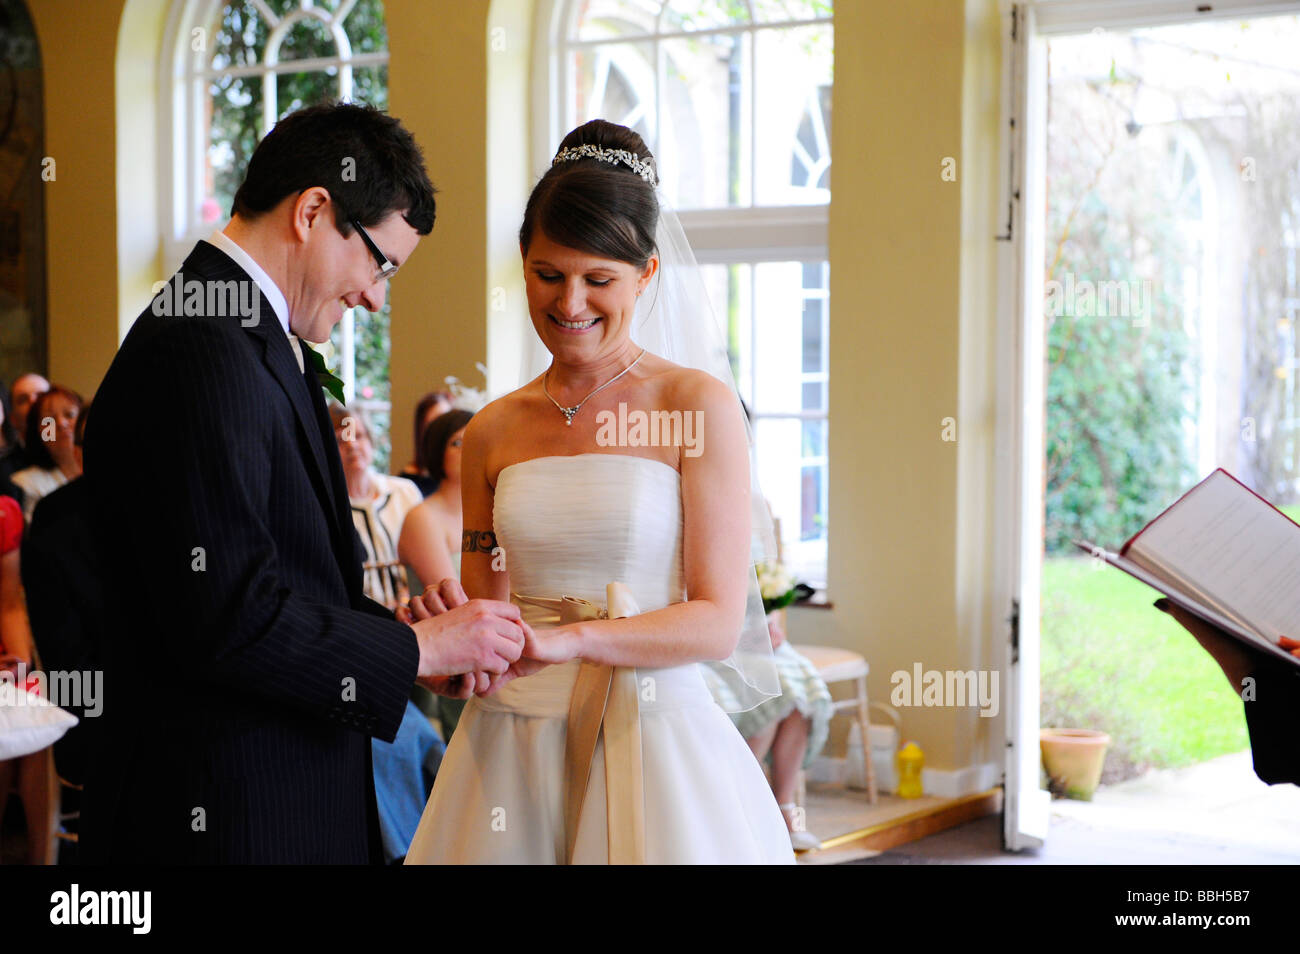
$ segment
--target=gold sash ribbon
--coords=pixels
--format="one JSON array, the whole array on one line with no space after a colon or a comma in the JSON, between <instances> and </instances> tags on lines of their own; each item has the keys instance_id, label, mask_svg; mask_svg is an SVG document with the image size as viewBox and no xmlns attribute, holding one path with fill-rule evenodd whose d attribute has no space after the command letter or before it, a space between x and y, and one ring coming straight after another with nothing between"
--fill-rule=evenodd
<instances>
[{"instance_id":1,"label":"gold sash ribbon","mask_svg":"<svg viewBox=\"0 0 1300 954\"><path fill-rule=\"evenodd\" d=\"M603 731L604 745L608 849L609 864L641 864L645 861L644 798L640 728L635 669L603 665L583 660L580 666L569 705L565 750L565 806L566 864L573 864L579 821L588 786L597 741ZM640 611L628 587L617 582L606 585L607 609L585 599L565 596L557 599L512 594L512 599L553 610L560 625L591 619L617 619L637 615Z\"/></svg>"}]
</instances>

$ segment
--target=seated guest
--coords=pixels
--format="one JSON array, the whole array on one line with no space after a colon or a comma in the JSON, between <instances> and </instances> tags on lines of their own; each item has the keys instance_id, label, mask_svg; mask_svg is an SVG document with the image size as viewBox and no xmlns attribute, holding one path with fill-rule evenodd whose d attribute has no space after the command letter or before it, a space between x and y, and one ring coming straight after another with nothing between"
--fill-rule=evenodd
<instances>
[{"instance_id":1,"label":"seated guest","mask_svg":"<svg viewBox=\"0 0 1300 954\"><path fill-rule=\"evenodd\" d=\"M414 416L414 439L413 446L416 460L406 465L399 474L414 482L425 498L436 490L436 481L419 462L419 455L425 431L433 420L452 409L452 395L447 391L427 392L417 404Z\"/></svg>"},{"instance_id":2,"label":"seated guest","mask_svg":"<svg viewBox=\"0 0 1300 954\"><path fill-rule=\"evenodd\" d=\"M15 775L26 818L27 840L27 859L29 864L51 864L54 860L55 828L58 818L56 807L57 782L54 775L52 751L47 748L16 759L0 762L0 822L2 822ZM10 497L0 496L0 667L16 675L20 664L29 672L34 666L35 654L20 581L19 550L23 527L23 520L17 503Z\"/></svg>"},{"instance_id":3,"label":"seated guest","mask_svg":"<svg viewBox=\"0 0 1300 954\"><path fill-rule=\"evenodd\" d=\"M90 534L86 480L80 477L46 495L37 506L22 544L21 571L31 629L45 669L74 672L99 671L104 609L101 575ZM78 722L54 746L54 757L60 776L75 785L83 784L89 743L90 723ZM80 450L88 411L77 419L76 447ZM64 708L82 720L85 707L65 703Z\"/></svg>"},{"instance_id":4,"label":"seated guest","mask_svg":"<svg viewBox=\"0 0 1300 954\"><path fill-rule=\"evenodd\" d=\"M437 484L437 490L409 512L401 529L398 555L413 571L422 588L448 577L459 578L462 527L460 470L461 448L464 432L472 416L472 412L457 409L437 417L426 430L418 459L421 465Z\"/></svg>"},{"instance_id":5,"label":"seated guest","mask_svg":"<svg viewBox=\"0 0 1300 954\"><path fill-rule=\"evenodd\" d=\"M29 412L38 397L50 390L51 384L42 376L31 371L21 375L15 379L10 391L10 404L14 417L14 426L20 447L26 444L27 422ZM21 466L26 466L31 462L28 461Z\"/></svg>"},{"instance_id":6,"label":"seated guest","mask_svg":"<svg viewBox=\"0 0 1300 954\"><path fill-rule=\"evenodd\" d=\"M75 425L84 405L80 395L66 388L55 386L38 396L30 408L26 420L26 450L31 466L14 473L11 479L24 493L23 512L26 520L30 521L35 506L44 496L82 473L80 451L75 445Z\"/></svg>"},{"instance_id":7,"label":"seated guest","mask_svg":"<svg viewBox=\"0 0 1300 954\"><path fill-rule=\"evenodd\" d=\"M437 490L409 512L402 527L398 545L398 555L410 568L413 586L421 590L448 577L459 579L460 569L462 520L460 471L461 447L465 429L473 415L469 411L457 409L439 416L426 428L418 459L420 464L436 482ZM466 702L439 695L436 700L437 714L445 738L449 741Z\"/></svg>"},{"instance_id":8,"label":"seated guest","mask_svg":"<svg viewBox=\"0 0 1300 954\"><path fill-rule=\"evenodd\" d=\"M768 626L781 693L746 711L730 711L732 720L761 763L770 756L770 778L773 791L790 832L792 845L797 850L809 850L820 846L820 839L801 827L795 799L799 773L819 754L826 740L832 711L832 699L827 686L809 660L797 652L787 641L780 612L768 615ZM704 667L706 680L717 701L725 708L735 709L723 696L730 692L723 680L711 677L710 663Z\"/></svg>"},{"instance_id":9,"label":"seated guest","mask_svg":"<svg viewBox=\"0 0 1300 954\"><path fill-rule=\"evenodd\" d=\"M364 591L367 596L393 610L410 599L405 571L398 561L398 538L407 513L423 500L419 490L409 479L376 473L373 468L374 446L369 420L362 411L348 409L335 402L330 409L348 488L353 519L365 551Z\"/></svg>"},{"instance_id":10,"label":"seated guest","mask_svg":"<svg viewBox=\"0 0 1300 954\"><path fill-rule=\"evenodd\" d=\"M1261 780L1269 784L1288 782L1300 786L1300 742L1295 729L1300 723L1300 670L1286 662L1252 650L1214 626L1163 598L1156 601L1156 607L1172 616L1191 633L1222 669L1234 691L1243 697L1245 714L1251 745L1254 771ZM1296 655L1300 655L1300 642L1285 638L1282 645Z\"/></svg>"},{"instance_id":11,"label":"seated guest","mask_svg":"<svg viewBox=\"0 0 1300 954\"><path fill-rule=\"evenodd\" d=\"M10 478L14 472L27 466L25 453L18 439L11 412L7 388L0 380L0 495L11 496L21 505L23 493L12 482Z\"/></svg>"},{"instance_id":12,"label":"seated guest","mask_svg":"<svg viewBox=\"0 0 1300 954\"><path fill-rule=\"evenodd\" d=\"M407 512L421 502L420 492L409 480L378 474L371 467L374 451L370 426L362 413L333 403L330 409L347 484L354 524L365 553L364 592L368 597L394 610L409 599L404 569L397 560L397 537ZM371 738L374 783L385 860L392 864L404 859L428 799L446 745L416 703L409 700L393 743Z\"/></svg>"}]
</instances>

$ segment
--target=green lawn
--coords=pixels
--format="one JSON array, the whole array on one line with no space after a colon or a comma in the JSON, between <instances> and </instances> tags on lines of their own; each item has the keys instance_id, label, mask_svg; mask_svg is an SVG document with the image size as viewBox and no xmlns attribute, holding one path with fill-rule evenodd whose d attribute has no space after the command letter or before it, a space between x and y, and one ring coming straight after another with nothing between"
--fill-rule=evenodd
<instances>
[{"instance_id":1,"label":"green lawn","mask_svg":"<svg viewBox=\"0 0 1300 954\"><path fill-rule=\"evenodd\" d=\"M1184 629L1151 605L1161 595L1118 570L1084 555L1046 558L1044 565L1042 599L1041 726L1099 728L1113 737L1102 781L1112 782L1137 775L1149 767L1179 767L1245 748L1248 740L1241 702L1216 664Z\"/></svg>"}]
</instances>

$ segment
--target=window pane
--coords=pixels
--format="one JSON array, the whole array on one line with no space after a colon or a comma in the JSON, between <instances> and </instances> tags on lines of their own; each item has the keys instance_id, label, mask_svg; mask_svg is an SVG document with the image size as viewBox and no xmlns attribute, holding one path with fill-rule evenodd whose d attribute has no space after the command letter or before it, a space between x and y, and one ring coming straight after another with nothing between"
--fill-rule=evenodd
<instances>
[{"instance_id":1,"label":"window pane","mask_svg":"<svg viewBox=\"0 0 1300 954\"><path fill-rule=\"evenodd\" d=\"M210 82L211 110L204 170L203 197L196 212L198 222L213 224L229 217L234 195L244 176L248 161L257 143L262 111L262 83L260 77L221 77Z\"/></svg>"},{"instance_id":2,"label":"window pane","mask_svg":"<svg viewBox=\"0 0 1300 954\"><path fill-rule=\"evenodd\" d=\"M279 62L316 57L334 57L338 55L338 50L328 27L313 15L299 19L284 35L277 52Z\"/></svg>"},{"instance_id":3,"label":"window pane","mask_svg":"<svg viewBox=\"0 0 1300 954\"><path fill-rule=\"evenodd\" d=\"M756 21L761 22L782 22L796 20L806 20L833 16L833 3L829 0L751 0Z\"/></svg>"},{"instance_id":4,"label":"window pane","mask_svg":"<svg viewBox=\"0 0 1300 954\"><path fill-rule=\"evenodd\" d=\"M800 411L802 402L804 336L801 317L805 305L802 281L803 267L799 262L760 263L754 267L753 317L755 397L755 410L764 413L786 413Z\"/></svg>"},{"instance_id":5,"label":"window pane","mask_svg":"<svg viewBox=\"0 0 1300 954\"><path fill-rule=\"evenodd\" d=\"M574 29L571 34L583 40L598 40L622 36L645 35L654 32L660 6L658 0L589 0L585 3L574 5L576 9Z\"/></svg>"},{"instance_id":6,"label":"window pane","mask_svg":"<svg viewBox=\"0 0 1300 954\"><path fill-rule=\"evenodd\" d=\"M822 301L818 299L807 299L803 303L802 369L805 373L816 373L824 370L824 357Z\"/></svg>"},{"instance_id":7,"label":"window pane","mask_svg":"<svg viewBox=\"0 0 1300 954\"><path fill-rule=\"evenodd\" d=\"M340 95L338 72L337 67L322 71L303 72L278 74L276 78L277 92L277 116L281 118L289 113L302 107L338 99Z\"/></svg>"},{"instance_id":8,"label":"window pane","mask_svg":"<svg viewBox=\"0 0 1300 954\"><path fill-rule=\"evenodd\" d=\"M755 448L761 489L771 508L774 516L779 521L783 549L788 550L788 544L801 536L802 484L802 467L800 463L801 421L793 418L757 418L754 429Z\"/></svg>"},{"instance_id":9,"label":"window pane","mask_svg":"<svg viewBox=\"0 0 1300 954\"><path fill-rule=\"evenodd\" d=\"M726 329L741 396L755 413L754 434L761 487L781 525L786 563L800 578L825 584L827 481L827 329L826 265L825 261L705 265L702 270L714 311Z\"/></svg>"},{"instance_id":10,"label":"window pane","mask_svg":"<svg viewBox=\"0 0 1300 954\"><path fill-rule=\"evenodd\" d=\"M751 266L742 264L709 265L700 267L714 317L726 337L732 371L742 398L752 410L753 405L752 384L752 325L750 311Z\"/></svg>"},{"instance_id":11,"label":"window pane","mask_svg":"<svg viewBox=\"0 0 1300 954\"><path fill-rule=\"evenodd\" d=\"M745 3L741 0L669 0L665 7L660 29L666 32L679 30L692 31L709 29L747 23L749 19Z\"/></svg>"},{"instance_id":12,"label":"window pane","mask_svg":"<svg viewBox=\"0 0 1300 954\"><path fill-rule=\"evenodd\" d=\"M664 189L671 203L678 209L711 208L750 204L751 187L749 34L712 34L704 37L667 40L662 43L664 59L664 128L658 144Z\"/></svg>"},{"instance_id":13,"label":"window pane","mask_svg":"<svg viewBox=\"0 0 1300 954\"><path fill-rule=\"evenodd\" d=\"M576 126L596 118L602 118L632 128L644 138L651 149L655 150L653 130L655 77L653 46L648 43L622 43L577 49L571 55L571 66L574 83L570 95L570 113Z\"/></svg>"},{"instance_id":14,"label":"window pane","mask_svg":"<svg viewBox=\"0 0 1300 954\"><path fill-rule=\"evenodd\" d=\"M802 433L802 441L801 456L806 460L810 458L825 458L827 451L827 420L805 420L801 421Z\"/></svg>"},{"instance_id":15,"label":"window pane","mask_svg":"<svg viewBox=\"0 0 1300 954\"><path fill-rule=\"evenodd\" d=\"M350 13L344 22L344 29L351 45L353 54L363 54L387 50L387 37L383 6L380 0L360 0Z\"/></svg>"},{"instance_id":16,"label":"window pane","mask_svg":"<svg viewBox=\"0 0 1300 954\"><path fill-rule=\"evenodd\" d=\"M757 35L755 160L756 200L759 205L813 204L829 202L830 116L833 33L829 25L781 30L761 30Z\"/></svg>"},{"instance_id":17,"label":"window pane","mask_svg":"<svg viewBox=\"0 0 1300 954\"><path fill-rule=\"evenodd\" d=\"M252 4L246 0L236 0L223 8L213 36L211 68L221 70L232 66L249 65L259 61L259 51L264 47L269 29Z\"/></svg>"},{"instance_id":18,"label":"window pane","mask_svg":"<svg viewBox=\"0 0 1300 954\"><path fill-rule=\"evenodd\" d=\"M353 69L353 88L352 101L373 106L386 111L388 105L387 92L387 82L388 66L382 65L373 67L361 67Z\"/></svg>"},{"instance_id":19,"label":"window pane","mask_svg":"<svg viewBox=\"0 0 1300 954\"><path fill-rule=\"evenodd\" d=\"M826 288L825 277L823 273L823 263L819 262L807 262L802 265L803 283L804 289L811 289Z\"/></svg>"},{"instance_id":20,"label":"window pane","mask_svg":"<svg viewBox=\"0 0 1300 954\"><path fill-rule=\"evenodd\" d=\"M826 468L823 464L802 467L801 479L800 540L805 541L820 539L826 536L826 521L824 503L826 495Z\"/></svg>"}]
</instances>

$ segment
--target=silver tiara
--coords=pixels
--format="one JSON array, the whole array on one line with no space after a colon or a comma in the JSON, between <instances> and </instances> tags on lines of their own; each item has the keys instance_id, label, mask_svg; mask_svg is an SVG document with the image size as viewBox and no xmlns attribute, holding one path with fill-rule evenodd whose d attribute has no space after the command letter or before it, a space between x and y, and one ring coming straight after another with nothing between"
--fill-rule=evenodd
<instances>
[{"instance_id":1,"label":"silver tiara","mask_svg":"<svg viewBox=\"0 0 1300 954\"><path fill-rule=\"evenodd\" d=\"M553 159L552 166L564 161L591 158L617 165L622 164L627 166L645 181L653 186L657 186L657 175L652 161L643 160L631 152L623 149L612 149L591 144L582 144L577 146L569 147L560 150Z\"/></svg>"}]
</instances>

